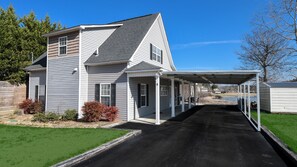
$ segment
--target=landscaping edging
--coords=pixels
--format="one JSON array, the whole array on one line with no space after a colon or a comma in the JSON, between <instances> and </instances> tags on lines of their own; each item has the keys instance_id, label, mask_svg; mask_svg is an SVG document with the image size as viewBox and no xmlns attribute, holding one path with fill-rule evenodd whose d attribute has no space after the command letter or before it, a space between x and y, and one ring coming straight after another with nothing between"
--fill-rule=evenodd
<instances>
[{"instance_id":1,"label":"landscaping edging","mask_svg":"<svg viewBox=\"0 0 297 167\"><path fill-rule=\"evenodd\" d=\"M93 149L81 154L66 160L56 164L51 167L65 167L72 166L90 158L103 152L123 142L136 136L141 134L143 132L140 130L134 130L121 137L113 140L107 143L101 145Z\"/></svg>"},{"instance_id":2,"label":"landscaping edging","mask_svg":"<svg viewBox=\"0 0 297 167\"><path fill-rule=\"evenodd\" d=\"M287 145L281 141L278 137L273 134L269 129L262 125L261 128L261 133L264 137L271 145L275 150L285 161L288 166L297 166L297 156L295 153L288 149ZM252 120L253 122L257 124L253 118Z\"/></svg>"}]
</instances>

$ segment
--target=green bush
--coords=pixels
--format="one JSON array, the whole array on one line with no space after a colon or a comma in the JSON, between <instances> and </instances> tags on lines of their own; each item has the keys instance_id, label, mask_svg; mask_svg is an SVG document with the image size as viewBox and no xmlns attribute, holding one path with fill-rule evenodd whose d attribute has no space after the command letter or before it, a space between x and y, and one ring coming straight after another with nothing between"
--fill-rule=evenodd
<instances>
[{"instance_id":1,"label":"green bush","mask_svg":"<svg viewBox=\"0 0 297 167\"><path fill-rule=\"evenodd\" d=\"M41 122L57 121L60 119L60 115L55 113L49 112L51 113L40 113L34 114L32 121Z\"/></svg>"},{"instance_id":2,"label":"green bush","mask_svg":"<svg viewBox=\"0 0 297 167\"><path fill-rule=\"evenodd\" d=\"M36 113L38 114L34 114L32 121L41 122L48 122L48 118L47 120L45 113Z\"/></svg>"},{"instance_id":3,"label":"green bush","mask_svg":"<svg viewBox=\"0 0 297 167\"><path fill-rule=\"evenodd\" d=\"M60 115L52 112L50 112L46 114L46 117L48 121L58 121L60 119Z\"/></svg>"},{"instance_id":4,"label":"green bush","mask_svg":"<svg viewBox=\"0 0 297 167\"><path fill-rule=\"evenodd\" d=\"M62 120L77 120L78 116L78 114L76 110L74 109L68 109L68 111L67 109L62 117Z\"/></svg>"}]
</instances>

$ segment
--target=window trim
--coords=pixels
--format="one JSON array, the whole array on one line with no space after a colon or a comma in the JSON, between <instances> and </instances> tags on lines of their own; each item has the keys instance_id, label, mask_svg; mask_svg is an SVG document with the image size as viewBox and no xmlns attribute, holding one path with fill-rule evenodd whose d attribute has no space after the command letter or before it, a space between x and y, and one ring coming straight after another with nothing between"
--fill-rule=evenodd
<instances>
[{"instance_id":1,"label":"window trim","mask_svg":"<svg viewBox=\"0 0 297 167\"><path fill-rule=\"evenodd\" d=\"M59 45L58 50L58 54L59 56L63 56L67 55L67 48L68 40L68 36L63 36L58 38L58 45L59 43L58 47ZM61 39L63 38L67 39L65 41L66 44L62 46L61 47L60 40ZM60 48L65 46L66 47L65 52L65 54L61 54L60 52Z\"/></svg>"},{"instance_id":2,"label":"window trim","mask_svg":"<svg viewBox=\"0 0 297 167\"><path fill-rule=\"evenodd\" d=\"M103 96L104 97L109 97L109 105L107 106L111 106L111 83L100 83L100 87L99 98L99 102L102 103L101 101L101 97ZM102 91L102 85L109 85L110 90L109 91L109 95L101 95L103 94L101 93Z\"/></svg>"},{"instance_id":3,"label":"window trim","mask_svg":"<svg viewBox=\"0 0 297 167\"><path fill-rule=\"evenodd\" d=\"M168 96L169 92L169 89L168 88L171 86L164 85L160 85L160 96ZM166 94L162 94L162 86L164 88L165 86L166 89L166 91L165 89ZM163 90L163 92L164 92L164 91Z\"/></svg>"},{"instance_id":4,"label":"window trim","mask_svg":"<svg viewBox=\"0 0 297 167\"><path fill-rule=\"evenodd\" d=\"M154 49L152 48L152 53L150 54L155 54L156 56L156 57L154 60L152 55L152 60L160 63L162 62L161 58L162 60L162 49L153 44L152 45L153 48L154 47L160 50L160 55L158 55L158 54L153 52ZM158 56L160 59L160 61L158 61Z\"/></svg>"},{"instance_id":5,"label":"window trim","mask_svg":"<svg viewBox=\"0 0 297 167\"><path fill-rule=\"evenodd\" d=\"M147 103L147 86L148 84L141 83L140 86L140 99L141 99L140 102L140 108L147 107L148 106ZM145 103L146 104L142 105L142 101L141 100L142 100L142 96L145 96ZM141 87L144 86L145 90L145 95L142 94L141 91L142 88Z\"/></svg>"}]
</instances>

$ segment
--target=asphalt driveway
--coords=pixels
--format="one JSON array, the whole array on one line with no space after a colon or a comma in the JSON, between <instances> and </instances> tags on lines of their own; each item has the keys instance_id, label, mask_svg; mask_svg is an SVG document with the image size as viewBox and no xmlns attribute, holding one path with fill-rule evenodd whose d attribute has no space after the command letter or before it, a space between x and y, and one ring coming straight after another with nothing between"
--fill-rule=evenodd
<instances>
[{"instance_id":1,"label":"asphalt driveway","mask_svg":"<svg viewBox=\"0 0 297 167\"><path fill-rule=\"evenodd\" d=\"M275 166L280 167L286 165L260 133L256 132L241 113L232 106L212 105L213 106L195 107L159 126L134 123L129 123L122 125L116 128L137 129L143 129L142 135L138 136L111 149L76 166L112 166L116 167L119 166L123 167L156 166L219 166Z\"/></svg>"}]
</instances>

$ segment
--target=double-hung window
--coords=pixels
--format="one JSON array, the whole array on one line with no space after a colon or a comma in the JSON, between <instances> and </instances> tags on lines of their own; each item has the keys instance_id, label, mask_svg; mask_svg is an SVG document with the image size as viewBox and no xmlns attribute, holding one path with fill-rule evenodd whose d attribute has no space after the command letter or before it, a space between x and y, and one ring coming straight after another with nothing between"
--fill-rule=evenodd
<instances>
[{"instance_id":1,"label":"double-hung window","mask_svg":"<svg viewBox=\"0 0 297 167\"><path fill-rule=\"evenodd\" d=\"M151 44L151 53L152 51L151 55L151 59L156 61L162 63L162 50L155 46Z\"/></svg>"},{"instance_id":2,"label":"double-hung window","mask_svg":"<svg viewBox=\"0 0 297 167\"><path fill-rule=\"evenodd\" d=\"M141 107L146 106L147 106L147 85L145 84L141 84L140 91L140 105Z\"/></svg>"},{"instance_id":3,"label":"double-hung window","mask_svg":"<svg viewBox=\"0 0 297 167\"><path fill-rule=\"evenodd\" d=\"M59 40L59 55L66 55L67 53L67 36L63 37L60 37Z\"/></svg>"},{"instance_id":4,"label":"double-hung window","mask_svg":"<svg viewBox=\"0 0 297 167\"><path fill-rule=\"evenodd\" d=\"M111 84L100 84L100 101L101 103L106 105L109 106L111 105Z\"/></svg>"}]
</instances>

